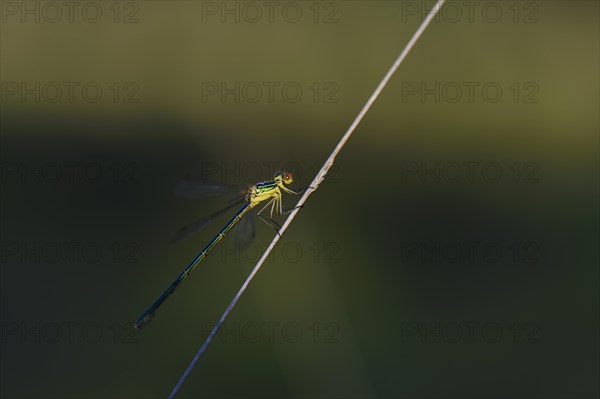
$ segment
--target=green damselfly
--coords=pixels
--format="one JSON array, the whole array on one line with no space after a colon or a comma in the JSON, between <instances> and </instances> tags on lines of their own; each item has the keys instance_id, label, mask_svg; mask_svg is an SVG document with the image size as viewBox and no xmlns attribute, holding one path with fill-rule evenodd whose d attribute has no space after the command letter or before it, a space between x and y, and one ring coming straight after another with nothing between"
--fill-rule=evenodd
<instances>
[{"instance_id":1,"label":"green damselfly","mask_svg":"<svg viewBox=\"0 0 600 399\"><path fill-rule=\"evenodd\" d=\"M273 219L274 213L281 215L289 213L291 211L284 211L281 197L283 192L290 194L299 195L303 190L297 192L285 187L293 183L293 177L290 171L276 172L273 180L259 183L251 186L243 196L223 209L201 220L183 228L174 236L174 241L178 241L189 236L212 220L236 206L243 205L223 228L218 232L158 298L134 323L134 327L139 330L151 321L156 311L190 273L209 253L255 206L266 201L266 203L257 214L262 220L278 232L280 227ZM269 220L265 219L261 214L270 206Z\"/></svg>"}]
</instances>

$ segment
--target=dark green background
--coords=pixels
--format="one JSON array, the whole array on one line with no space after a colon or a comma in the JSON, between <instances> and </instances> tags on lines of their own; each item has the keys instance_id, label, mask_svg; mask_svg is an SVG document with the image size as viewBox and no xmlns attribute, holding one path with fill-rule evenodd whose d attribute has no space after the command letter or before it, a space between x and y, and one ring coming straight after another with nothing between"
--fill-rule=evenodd
<instances>
[{"instance_id":1,"label":"dark green background","mask_svg":"<svg viewBox=\"0 0 600 399\"><path fill-rule=\"evenodd\" d=\"M598 87L599 9L596 1L544 1L520 3L501 1L502 18L495 24L482 17L480 2L471 22L466 13L454 24L450 13L429 27L339 156L329 178L309 200L227 320L226 328L262 326L258 343L239 332L215 339L192 373L178 397L249 397L338 398L357 397L585 398L598 396ZM0 45L3 97L1 105L2 213L1 315L2 319L1 396L8 398L165 398L200 345L208 324L221 314L254 264L251 251L239 259L219 250L197 269L144 332L132 336L128 327L224 222L223 218L191 240L172 247L168 240L179 227L219 207L220 201L179 199L173 193L174 184L183 177L199 178L216 165L210 180L244 185L258 164L259 180L270 179L273 164L294 164L298 187L308 184L420 22L400 1L345 1L319 4L318 24L314 22L314 2L299 2L304 17L292 24L276 13L272 24L265 18L255 23L210 17L203 22L202 1L120 3L118 23L113 22L112 2L98 2L104 13L99 23L88 23L76 12L74 21L50 23L3 14ZM297 82L304 96L295 104L275 95L274 101L202 100L204 82ZM104 90L98 103L62 98L56 103L7 96L6 83L73 82L97 82ZM413 96L403 101L403 88L412 83L495 82L504 90L499 102L486 101L480 94L454 102ZM458 180L403 177L407 165L461 165L467 162L496 163L504 173L498 182ZM404 253L409 243L463 246L472 243L501 245L504 254L494 263L462 256L457 263ZM11 244L48 248L54 242L102 247L100 260L20 261L7 250ZM100 166L103 176L94 183L65 177L55 182L20 173L35 164L45 171L68 164ZM109 89L114 82L136 84L135 103L124 103L122 95L116 103ZM284 338L281 327L294 322L303 330L297 343ZM258 222L256 240L263 249L274 232ZM514 163L535 169L535 179L514 178ZM482 334L483 325L501 326L502 335L497 343ZM443 329L425 336L402 334L414 325ZM326 82L337 86L336 102L324 102ZM536 102L524 102L528 82L537 86ZM85 325L100 328L97 341L84 334ZM478 325L474 339L468 338L465 322ZM462 337L453 343L451 326L461 325ZM134 249L115 258L114 245ZM268 340L268 322L276 325L274 340ZM283 248L301 248L299 259L288 253ZM518 102L509 86L520 83ZM309 87L319 81L319 101ZM514 261L514 243L525 252ZM335 21L324 23L325 14L335 11ZM137 23L122 23L132 10Z\"/></svg>"}]
</instances>

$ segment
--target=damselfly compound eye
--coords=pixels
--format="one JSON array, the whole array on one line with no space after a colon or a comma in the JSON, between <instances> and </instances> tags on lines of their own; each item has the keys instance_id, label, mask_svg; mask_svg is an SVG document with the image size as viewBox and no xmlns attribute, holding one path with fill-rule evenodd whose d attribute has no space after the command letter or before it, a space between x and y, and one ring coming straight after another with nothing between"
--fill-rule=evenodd
<instances>
[{"instance_id":1,"label":"damselfly compound eye","mask_svg":"<svg viewBox=\"0 0 600 399\"><path fill-rule=\"evenodd\" d=\"M293 178L291 172L286 171L283 175L283 179L286 184L291 184L293 182Z\"/></svg>"}]
</instances>

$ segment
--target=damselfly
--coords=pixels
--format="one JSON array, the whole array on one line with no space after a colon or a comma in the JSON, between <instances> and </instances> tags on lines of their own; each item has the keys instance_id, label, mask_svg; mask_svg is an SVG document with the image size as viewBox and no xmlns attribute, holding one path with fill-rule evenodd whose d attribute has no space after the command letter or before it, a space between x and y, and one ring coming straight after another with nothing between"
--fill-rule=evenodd
<instances>
[{"instance_id":1,"label":"damselfly","mask_svg":"<svg viewBox=\"0 0 600 399\"><path fill-rule=\"evenodd\" d=\"M293 175L288 171L275 173L273 181L262 182L250 187L242 197L225 208L203 219L180 230L175 237L177 241L190 235L209 222L235 206L242 205L233 217L208 243L202 250L159 297L134 323L134 327L139 330L151 321L157 310L162 304L176 289L179 285L190 273L231 230L247 214L257 205L266 201L266 203L257 214L259 218L272 227L278 232L280 227L273 219L274 213L281 215L289 213L291 211L284 211L282 201L282 191L290 194L299 195L303 190L297 192L285 187L293 182ZM270 206L269 220L265 219L261 214Z\"/></svg>"}]
</instances>

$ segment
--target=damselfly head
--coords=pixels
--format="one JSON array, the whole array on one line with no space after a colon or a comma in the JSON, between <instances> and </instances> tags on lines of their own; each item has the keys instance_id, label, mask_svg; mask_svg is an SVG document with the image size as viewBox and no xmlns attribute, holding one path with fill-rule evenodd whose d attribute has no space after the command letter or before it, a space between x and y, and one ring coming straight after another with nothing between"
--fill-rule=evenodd
<instances>
[{"instance_id":1,"label":"damselfly head","mask_svg":"<svg viewBox=\"0 0 600 399\"><path fill-rule=\"evenodd\" d=\"M279 171L275 173L275 180L281 180L286 185L293 183L293 177L291 172L287 171Z\"/></svg>"}]
</instances>

